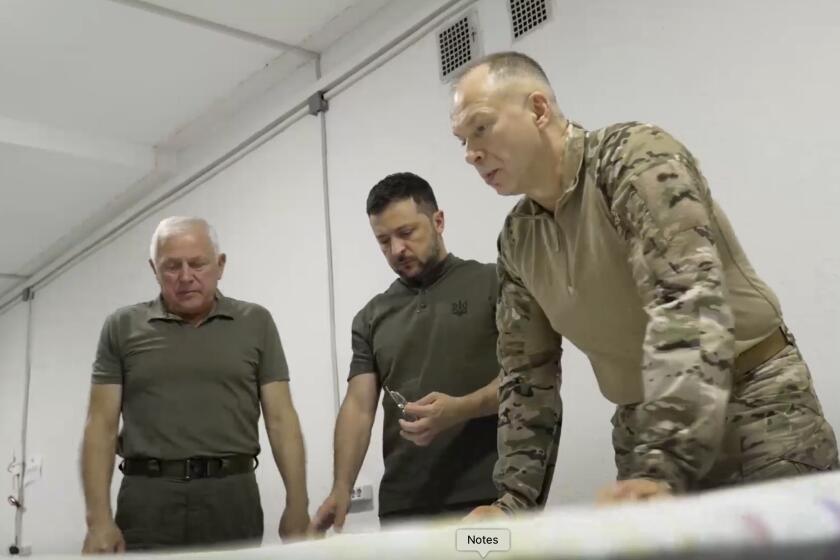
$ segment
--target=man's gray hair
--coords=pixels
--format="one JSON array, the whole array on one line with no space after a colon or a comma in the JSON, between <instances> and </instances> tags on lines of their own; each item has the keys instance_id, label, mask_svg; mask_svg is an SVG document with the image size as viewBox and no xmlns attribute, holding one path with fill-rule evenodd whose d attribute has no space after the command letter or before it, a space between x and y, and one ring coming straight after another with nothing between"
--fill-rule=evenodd
<instances>
[{"instance_id":1,"label":"man's gray hair","mask_svg":"<svg viewBox=\"0 0 840 560\"><path fill-rule=\"evenodd\" d=\"M210 240L216 255L220 254L220 247L215 229L205 220L201 218L191 217L174 216L163 219L158 225L153 233L150 245L150 257L152 262L156 262L158 251L162 243L167 239L175 235L191 232L198 230L206 234Z\"/></svg>"}]
</instances>

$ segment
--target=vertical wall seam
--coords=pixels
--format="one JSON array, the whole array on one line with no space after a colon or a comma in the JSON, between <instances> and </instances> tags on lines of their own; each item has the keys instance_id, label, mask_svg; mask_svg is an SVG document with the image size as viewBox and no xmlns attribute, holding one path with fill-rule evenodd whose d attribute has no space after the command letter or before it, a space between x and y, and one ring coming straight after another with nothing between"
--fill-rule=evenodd
<instances>
[{"instance_id":1,"label":"vertical wall seam","mask_svg":"<svg viewBox=\"0 0 840 560\"><path fill-rule=\"evenodd\" d=\"M26 506L25 495L25 485L27 458L28 416L29 408L31 377L32 347L32 315L34 293L26 290L24 298L27 308L24 377L24 387L21 428L21 455L20 459L21 465L17 488L17 505L15 519L14 544L18 551L23 550L23 518Z\"/></svg>"},{"instance_id":2,"label":"vertical wall seam","mask_svg":"<svg viewBox=\"0 0 840 560\"><path fill-rule=\"evenodd\" d=\"M331 231L331 220L328 154L326 115L328 110L324 109L318 113L320 124L321 156L324 219L328 292L328 308L330 339L330 353L333 395L334 416L337 421L340 406L340 391L338 379L335 297L334 266L333 257L333 245ZM320 55L315 61L316 80L321 78L321 70L320 66L321 60Z\"/></svg>"}]
</instances>

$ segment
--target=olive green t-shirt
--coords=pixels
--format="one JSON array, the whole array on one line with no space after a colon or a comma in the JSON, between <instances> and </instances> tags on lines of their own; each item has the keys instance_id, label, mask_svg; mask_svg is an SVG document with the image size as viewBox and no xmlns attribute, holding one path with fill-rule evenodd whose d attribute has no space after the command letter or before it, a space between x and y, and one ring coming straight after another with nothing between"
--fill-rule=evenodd
<instances>
[{"instance_id":1,"label":"olive green t-shirt","mask_svg":"<svg viewBox=\"0 0 840 560\"><path fill-rule=\"evenodd\" d=\"M450 254L423 285L410 285L401 279L397 280L384 292L374 297L354 318L352 330L353 355L349 377L367 373L377 374L379 384L401 393L408 401L415 401L434 391L454 396L466 395L490 383L499 373L496 348L495 306L498 294L495 265L462 260ZM429 508L485 500L490 504L498 496L491 476L496 459L496 415L474 419L438 435L428 447L419 447L399 436L400 411L384 391L382 403L384 414L383 443L384 473L379 492L379 514Z\"/></svg>"},{"instance_id":2,"label":"olive green t-shirt","mask_svg":"<svg viewBox=\"0 0 840 560\"><path fill-rule=\"evenodd\" d=\"M145 457L171 459L259 453L258 421L260 414L260 386L273 381L288 381L288 369L277 330L270 313L259 305L224 297L220 293L214 310L200 326L195 327L166 311L160 298L120 309L110 315L103 326L93 367L93 384L122 384L122 429L119 436L118 453L127 458Z\"/></svg>"}]
</instances>

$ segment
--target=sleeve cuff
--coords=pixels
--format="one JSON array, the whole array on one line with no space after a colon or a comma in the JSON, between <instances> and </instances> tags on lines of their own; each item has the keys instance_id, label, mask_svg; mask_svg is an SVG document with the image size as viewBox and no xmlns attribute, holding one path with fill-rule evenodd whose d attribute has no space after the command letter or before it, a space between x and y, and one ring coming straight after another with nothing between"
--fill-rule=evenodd
<instances>
[{"instance_id":1,"label":"sleeve cuff","mask_svg":"<svg viewBox=\"0 0 840 560\"><path fill-rule=\"evenodd\" d=\"M501 510L508 515L512 515L516 513L525 511L533 508L529 507L524 501L510 493L506 493L500 497L493 505Z\"/></svg>"},{"instance_id":2,"label":"sleeve cuff","mask_svg":"<svg viewBox=\"0 0 840 560\"><path fill-rule=\"evenodd\" d=\"M674 494L687 492L688 482L685 476L679 468L673 463L663 460L650 460L645 464L639 466L642 467L626 476L622 478L627 479L636 478L647 479L667 483Z\"/></svg>"}]
</instances>

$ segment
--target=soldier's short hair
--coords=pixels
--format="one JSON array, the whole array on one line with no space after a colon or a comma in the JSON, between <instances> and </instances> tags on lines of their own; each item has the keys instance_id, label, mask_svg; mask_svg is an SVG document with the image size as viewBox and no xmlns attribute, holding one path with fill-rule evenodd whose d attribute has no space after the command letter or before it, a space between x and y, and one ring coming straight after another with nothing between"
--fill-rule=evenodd
<instances>
[{"instance_id":1,"label":"soldier's short hair","mask_svg":"<svg viewBox=\"0 0 840 560\"><path fill-rule=\"evenodd\" d=\"M527 76L549 83L548 77L544 70L538 62L529 56L519 52L513 51L504 51L490 54L474 62L467 68L466 72L478 66L487 66L491 75L502 78Z\"/></svg>"},{"instance_id":2,"label":"soldier's short hair","mask_svg":"<svg viewBox=\"0 0 840 560\"><path fill-rule=\"evenodd\" d=\"M422 212L430 215L439 209L433 190L426 180L411 172L399 172L387 176L380 181L371 189L367 198L366 209L368 215L379 215L389 204L412 198Z\"/></svg>"},{"instance_id":3,"label":"soldier's short hair","mask_svg":"<svg viewBox=\"0 0 840 560\"><path fill-rule=\"evenodd\" d=\"M563 114L558 105L555 93L546 73L540 64L529 56L519 52L511 51L505 51L488 55L469 64L457 80L452 84L453 90L457 89L463 78L474 69L481 67L486 67L491 78L496 82L515 82L519 79L543 85L544 92L548 97L557 116L564 118Z\"/></svg>"}]
</instances>

